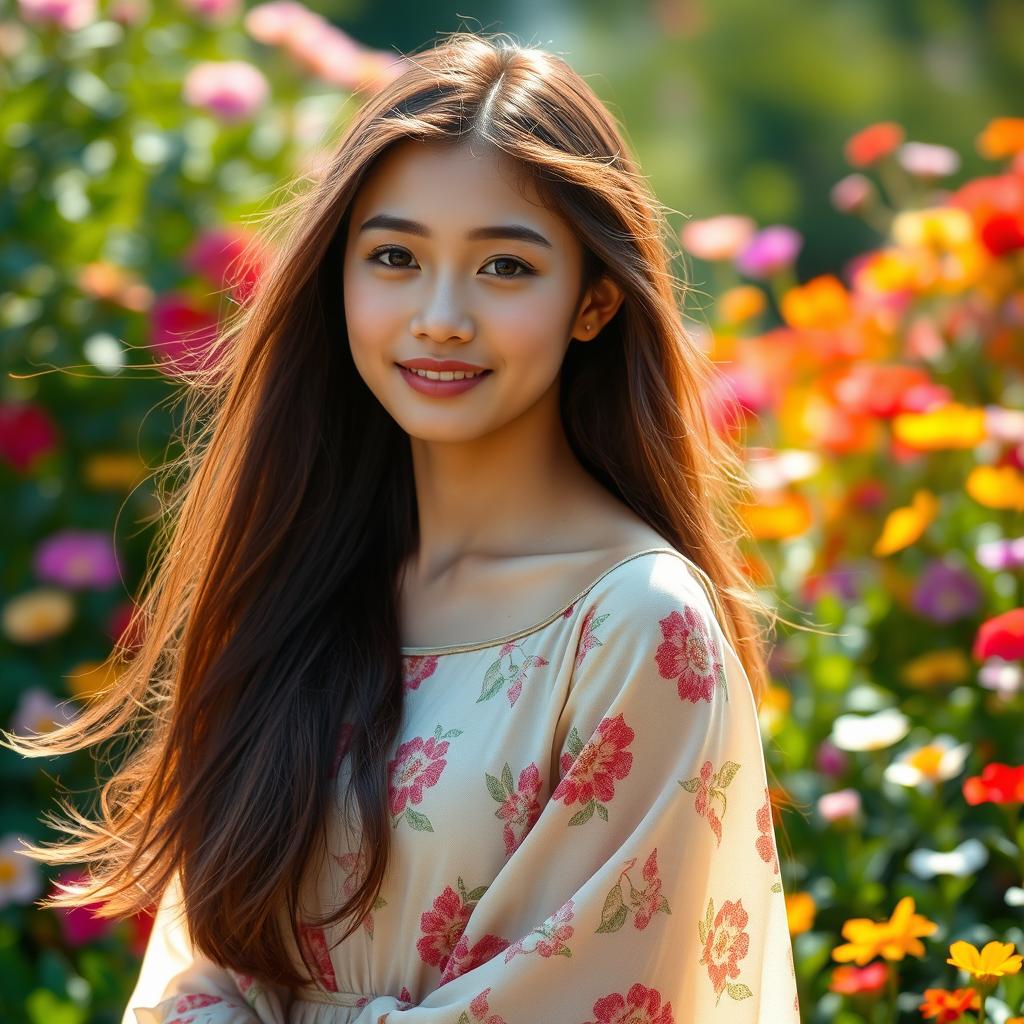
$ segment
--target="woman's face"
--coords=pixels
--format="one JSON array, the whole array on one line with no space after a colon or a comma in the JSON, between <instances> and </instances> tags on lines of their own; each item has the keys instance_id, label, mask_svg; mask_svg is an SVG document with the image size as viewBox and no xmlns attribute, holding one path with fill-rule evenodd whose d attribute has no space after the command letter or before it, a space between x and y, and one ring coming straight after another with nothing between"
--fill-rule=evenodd
<instances>
[{"instance_id":1,"label":"woman's face","mask_svg":"<svg viewBox=\"0 0 1024 1024\"><path fill-rule=\"evenodd\" d=\"M409 435L425 440L462 441L481 437L521 415L557 387L563 356L574 334L584 340L597 332L586 330L579 315L584 249L561 217L543 206L532 184L523 196L515 185L513 166L494 152L412 140L397 145L383 156L363 184L353 202L345 246L343 278L344 310L352 355L358 371L383 406ZM487 371L473 382L444 384L416 377L399 366L412 360L456 360Z\"/></svg>"}]
</instances>

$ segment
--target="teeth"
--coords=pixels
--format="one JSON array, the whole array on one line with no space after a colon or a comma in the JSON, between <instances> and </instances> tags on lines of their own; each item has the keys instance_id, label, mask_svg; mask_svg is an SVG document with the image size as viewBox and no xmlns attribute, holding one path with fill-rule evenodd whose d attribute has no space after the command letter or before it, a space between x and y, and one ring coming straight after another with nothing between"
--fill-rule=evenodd
<instances>
[{"instance_id":1,"label":"teeth","mask_svg":"<svg viewBox=\"0 0 1024 1024\"><path fill-rule=\"evenodd\" d=\"M411 369L417 375L428 379L448 381L475 377L481 375L484 371L471 372L461 371L443 371L439 372L417 369Z\"/></svg>"}]
</instances>

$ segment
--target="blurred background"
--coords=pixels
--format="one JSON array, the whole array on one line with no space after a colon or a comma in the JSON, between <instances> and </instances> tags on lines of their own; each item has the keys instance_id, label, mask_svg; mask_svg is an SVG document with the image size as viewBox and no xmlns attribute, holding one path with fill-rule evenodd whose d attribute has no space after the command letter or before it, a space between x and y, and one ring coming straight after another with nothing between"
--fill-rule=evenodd
<instances>
[{"instance_id":1,"label":"blurred background","mask_svg":"<svg viewBox=\"0 0 1024 1024\"><path fill-rule=\"evenodd\" d=\"M0 0L0 531L0 725L19 733L48 730L113 681L102 665L116 639L130 647L129 618L154 527L151 469L175 453L170 399L229 307L253 293L265 256L251 238L251 223L295 172L315 169L319 150L409 53L456 29L503 33L564 55L619 117L686 255L675 269L688 280L687 325L722 369L720 392L709 397L717 428L736 439L750 470L748 569L787 617L813 621L833 636L779 629L772 657L773 684L760 712L768 762L793 805L772 794L804 1021L1024 1021L1024 824L1024 596L1024 109L1024 6L1014 0L775 0L679 0L349 4L194 0ZM89 755L34 761L0 748L0 1021L52 1024L118 1022L134 982L152 918L113 921L33 907L59 875L16 853L20 840L54 841L41 818L61 786L88 808L98 777Z\"/></svg>"}]
</instances>

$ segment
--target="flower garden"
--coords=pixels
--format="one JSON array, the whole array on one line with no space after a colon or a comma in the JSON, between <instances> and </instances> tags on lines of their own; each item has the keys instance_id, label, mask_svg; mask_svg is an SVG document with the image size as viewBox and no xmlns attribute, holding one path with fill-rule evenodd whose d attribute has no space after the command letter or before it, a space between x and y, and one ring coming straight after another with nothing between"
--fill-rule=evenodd
<instances>
[{"instance_id":1,"label":"flower garden","mask_svg":"<svg viewBox=\"0 0 1024 1024\"><path fill-rule=\"evenodd\" d=\"M803 239L795 229L731 213L683 222L679 239L685 253L711 269L714 302L690 327L721 368L719 391L709 399L716 425L743 449L750 475L748 570L806 630L779 630L772 656L772 685L760 711L767 758L779 785L773 799L803 1020L839 1024L921 1021L1021 1024L1024 1019L1024 384L1024 118L998 117L978 126L976 146L991 172L964 180L953 148L912 140L896 122L870 124L848 139L830 202L872 230L875 242L842 267L800 281L795 270ZM344 121L350 100L402 69L396 54L368 49L297 1L273 0L242 12L236 0L187 0L187 17L141 0L111 0L101 16L93 0L23 0L0 21L0 154L6 187L0 199L0 331L8 372L0 385L0 463L7 539L0 613L0 725L14 733L43 732L114 681L103 665L114 641L132 647L130 593L147 557L150 471L166 457L175 422L165 403L181 372L201 361L223 315L257 289L263 257L247 224L296 170L315 174L317 147ZM20 840L51 840L40 817L60 787L83 793L95 785L95 767L86 755L39 764L2 749L4 789L0 848L0 1018L41 1024L119 1021L148 938L149 916L119 922L32 906L56 881L18 851Z\"/></svg>"}]
</instances>

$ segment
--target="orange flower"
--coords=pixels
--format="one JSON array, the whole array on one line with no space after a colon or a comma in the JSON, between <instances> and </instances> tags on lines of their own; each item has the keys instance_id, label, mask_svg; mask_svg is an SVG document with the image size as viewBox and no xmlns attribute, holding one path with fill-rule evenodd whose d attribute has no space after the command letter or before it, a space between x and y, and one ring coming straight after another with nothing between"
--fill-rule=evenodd
<instances>
[{"instance_id":1,"label":"orange flower","mask_svg":"<svg viewBox=\"0 0 1024 1024\"><path fill-rule=\"evenodd\" d=\"M790 538L804 533L810 528L813 522L811 507L806 498L796 494L785 494L777 500L768 503L740 506L741 514L752 536L757 540Z\"/></svg>"},{"instance_id":2,"label":"orange flower","mask_svg":"<svg viewBox=\"0 0 1024 1024\"><path fill-rule=\"evenodd\" d=\"M897 122L880 122L865 128L848 139L844 147L844 154L848 163L855 167L864 167L874 164L897 149L903 143L905 136L904 129Z\"/></svg>"},{"instance_id":3,"label":"orange flower","mask_svg":"<svg viewBox=\"0 0 1024 1024\"><path fill-rule=\"evenodd\" d=\"M951 955L946 962L967 972L975 979L983 983L995 981L1004 976L1015 975L1020 971L1024 957L1016 953L1014 945L993 940L987 943L981 951L971 944L964 941L953 942L949 949Z\"/></svg>"},{"instance_id":4,"label":"orange flower","mask_svg":"<svg viewBox=\"0 0 1024 1024\"><path fill-rule=\"evenodd\" d=\"M844 325L849 321L852 310L849 294L841 281L834 275L824 274L812 279L803 285L791 289L782 296L780 308L783 318L790 327L808 329L829 329Z\"/></svg>"},{"instance_id":5,"label":"orange flower","mask_svg":"<svg viewBox=\"0 0 1024 1024\"><path fill-rule=\"evenodd\" d=\"M992 119L976 139L977 148L980 154L989 159L1000 159L1024 151L1024 118L1001 117Z\"/></svg>"},{"instance_id":6,"label":"orange flower","mask_svg":"<svg viewBox=\"0 0 1024 1024\"><path fill-rule=\"evenodd\" d=\"M861 966L879 955L887 960L902 960L908 954L920 957L924 955L925 949L919 938L932 934L939 925L916 913L914 898L906 895L898 903L890 919L879 923L865 918L850 919L843 925L842 936L850 941L832 949L832 958L840 962L854 961Z\"/></svg>"},{"instance_id":7,"label":"orange flower","mask_svg":"<svg viewBox=\"0 0 1024 1024\"><path fill-rule=\"evenodd\" d=\"M719 314L723 322L730 325L737 325L758 315L765 309L766 301L764 292L758 287L751 285L740 285L726 290L718 299Z\"/></svg>"},{"instance_id":8,"label":"orange flower","mask_svg":"<svg viewBox=\"0 0 1024 1024\"><path fill-rule=\"evenodd\" d=\"M925 1018L936 1018L936 1024L953 1024L968 1010L980 1009L980 996L973 988L961 988L951 991L940 989L925 989L924 998L919 1008Z\"/></svg>"},{"instance_id":9,"label":"orange flower","mask_svg":"<svg viewBox=\"0 0 1024 1024\"><path fill-rule=\"evenodd\" d=\"M784 895L790 934L794 936L809 930L813 924L815 912L815 901L809 892L795 892Z\"/></svg>"},{"instance_id":10,"label":"orange flower","mask_svg":"<svg viewBox=\"0 0 1024 1024\"><path fill-rule=\"evenodd\" d=\"M874 545L872 551L875 556L885 556L905 548L917 541L937 515L939 507L937 498L927 489L919 489L914 495L911 505L894 509L887 516L880 536Z\"/></svg>"}]
</instances>

